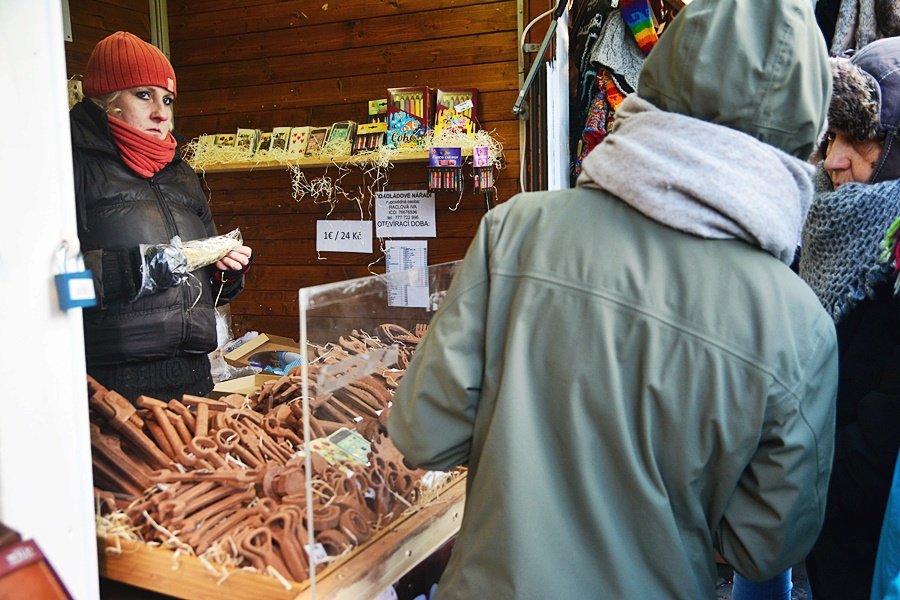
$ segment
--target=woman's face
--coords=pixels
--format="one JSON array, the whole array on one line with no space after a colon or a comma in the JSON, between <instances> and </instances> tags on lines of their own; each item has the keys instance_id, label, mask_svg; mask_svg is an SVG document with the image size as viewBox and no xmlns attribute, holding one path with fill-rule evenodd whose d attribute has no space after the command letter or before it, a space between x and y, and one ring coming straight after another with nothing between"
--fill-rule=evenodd
<instances>
[{"instance_id":1,"label":"woman's face","mask_svg":"<svg viewBox=\"0 0 900 600\"><path fill-rule=\"evenodd\" d=\"M166 139L172 128L171 122L173 114L174 95L164 88L153 86L140 86L122 90L110 104L111 114L127 123L138 130L162 140Z\"/></svg>"},{"instance_id":2,"label":"woman's face","mask_svg":"<svg viewBox=\"0 0 900 600\"><path fill-rule=\"evenodd\" d=\"M881 151L882 147L881 141L871 140L860 141L837 130L832 130L827 133L824 167L830 178L835 189L844 184L853 182L864 183L870 180Z\"/></svg>"}]
</instances>

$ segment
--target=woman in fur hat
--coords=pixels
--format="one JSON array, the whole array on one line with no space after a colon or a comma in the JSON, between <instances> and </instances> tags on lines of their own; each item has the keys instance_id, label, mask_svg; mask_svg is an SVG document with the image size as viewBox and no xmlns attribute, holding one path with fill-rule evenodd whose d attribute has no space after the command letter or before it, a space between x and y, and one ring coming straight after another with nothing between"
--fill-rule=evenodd
<instances>
[{"instance_id":1,"label":"woman in fur hat","mask_svg":"<svg viewBox=\"0 0 900 600\"><path fill-rule=\"evenodd\" d=\"M828 128L821 151L824 158L818 183L820 188L804 228L800 272L835 321L840 349L840 365L834 462L822 532L805 564L815 600L868 600L878 541L900 441L900 300L895 294L893 267L881 261L883 234L900 212L900 152L898 134L900 119L900 38L886 38L867 45L851 58L831 58L834 87L828 114Z\"/></svg>"},{"instance_id":2,"label":"woman in fur hat","mask_svg":"<svg viewBox=\"0 0 900 600\"><path fill-rule=\"evenodd\" d=\"M216 263L188 273L187 261L175 238L185 242L217 235L203 187L193 169L179 157L172 131L173 107L176 95L176 77L171 63L158 48L127 32L117 32L98 42L89 59L83 81L85 97L70 113L79 237L86 264L93 273L98 306L83 311L87 370L100 383L133 401L141 394L167 401L185 394L206 395L213 387L207 354L217 347L215 305L226 303L240 291L252 251L248 246L240 246Z\"/></svg>"},{"instance_id":3,"label":"woman in fur hat","mask_svg":"<svg viewBox=\"0 0 900 600\"><path fill-rule=\"evenodd\" d=\"M851 58L832 58L833 94L828 116L829 127L823 145L822 191L818 193L804 228L799 274L808 282L836 323L840 352L840 366L834 462L822 532L805 564L815 600L868 600L881 525L900 443L900 299L894 292L894 267L881 261L884 232L900 214L900 156L898 132L900 121L900 38L886 38L867 45Z\"/></svg>"},{"instance_id":4,"label":"woman in fur hat","mask_svg":"<svg viewBox=\"0 0 900 600\"><path fill-rule=\"evenodd\" d=\"M900 157L898 130L900 119L900 38L887 38L870 44L850 58L830 58L833 83L827 130L818 153L823 160L816 172L817 195L804 227L799 271L836 323L840 352L840 368L834 465L827 499L825 522L821 535L805 563L815 599L868 600L878 541L900 438L900 300L894 293L893 267L882 262L884 233L900 213ZM755 584L735 572L732 600L778 599L787 600L791 597L791 570L771 580Z\"/></svg>"}]
</instances>

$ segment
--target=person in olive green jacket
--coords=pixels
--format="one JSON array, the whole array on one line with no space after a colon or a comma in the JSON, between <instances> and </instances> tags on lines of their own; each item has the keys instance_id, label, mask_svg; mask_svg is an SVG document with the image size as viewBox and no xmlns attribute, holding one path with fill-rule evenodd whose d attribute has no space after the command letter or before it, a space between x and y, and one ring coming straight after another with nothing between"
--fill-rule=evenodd
<instances>
[{"instance_id":1,"label":"person in olive green jacket","mask_svg":"<svg viewBox=\"0 0 900 600\"><path fill-rule=\"evenodd\" d=\"M766 579L803 559L820 531L833 451L837 360L834 325L811 290L789 267L813 193L808 157L822 127L831 89L826 50L808 0L693 0L666 29L642 69L638 92L622 102L612 134L587 157L575 190L521 194L488 213L396 393L388 421L391 438L410 463L429 470L468 465L465 513L452 555L437 589L438 599L509 598L697 599L714 597L716 551L738 571L753 579Z\"/></svg>"}]
</instances>

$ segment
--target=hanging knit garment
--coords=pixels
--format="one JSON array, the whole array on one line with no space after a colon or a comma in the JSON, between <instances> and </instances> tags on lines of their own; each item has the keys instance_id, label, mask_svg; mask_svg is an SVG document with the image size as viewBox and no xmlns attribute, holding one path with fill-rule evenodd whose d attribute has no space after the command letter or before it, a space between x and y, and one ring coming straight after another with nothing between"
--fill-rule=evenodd
<instances>
[{"instance_id":1,"label":"hanging knit garment","mask_svg":"<svg viewBox=\"0 0 900 600\"><path fill-rule=\"evenodd\" d=\"M608 84L611 80L607 71L600 69L596 77L596 92L590 104L584 128L582 132L580 150L575 162L575 175L580 174L583 160L597 144L601 143L606 136L613 121L613 112L607 97Z\"/></svg>"},{"instance_id":2,"label":"hanging knit garment","mask_svg":"<svg viewBox=\"0 0 900 600\"><path fill-rule=\"evenodd\" d=\"M617 86L612 76L609 76L606 81L606 97L609 104L613 110L617 110L622 101L624 100L625 96Z\"/></svg>"},{"instance_id":3,"label":"hanging knit garment","mask_svg":"<svg viewBox=\"0 0 900 600\"><path fill-rule=\"evenodd\" d=\"M631 30L625 24L621 11L617 10L610 13L590 54L590 61L599 69L604 69L614 76L620 89L627 93L633 92L638 86L640 71L646 56L638 45Z\"/></svg>"},{"instance_id":4,"label":"hanging knit garment","mask_svg":"<svg viewBox=\"0 0 900 600\"><path fill-rule=\"evenodd\" d=\"M875 184L850 183L840 186L836 191L818 192L803 229L799 274L815 292L823 306L837 324L860 301L873 295L875 286L889 279L893 265L883 260L883 240L886 232L900 212L900 179Z\"/></svg>"},{"instance_id":5,"label":"hanging knit garment","mask_svg":"<svg viewBox=\"0 0 900 600\"><path fill-rule=\"evenodd\" d=\"M638 45L646 57L659 39L654 26L652 11L648 0L621 0L620 7L624 20L631 30Z\"/></svg>"},{"instance_id":6,"label":"hanging knit garment","mask_svg":"<svg viewBox=\"0 0 900 600\"><path fill-rule=\"evenodd\" d=\"M170 131L164 141L140 131L127 123L113 116L109 116L109 128L112 138L116 145L125 164L143 178L150 178L173 160L177 144Z\"/></svg>"},{"instance_id":7,"label":"hanging knit garment","mask_svg":"<svg viewBox=\"0 0 900 600\"><path fill-rule=\"evenodd\" d=\"M580 174L584 158L605 138L614 121L616 109L625 97L635 89L643 60L655 45L658 39L653 23L649 0L627 0L620 3L620 11L611 13L592 54L593 60L599 63L594 94L588 111L574 168L575 176Z\"/></svg>"},{"instance_id":8,"label":"hanging knit garment","mask_svg":"<svg viewBox=\"0 0 900 600\"><path fill-rule=\"evenodd\" d=\"M577 81L570 91L570 121L569 126L570 156L578 157L581 145L581 134L593 96L595 82L599 66L590 59L611 8L606 0L589 0L574 6L575 16L571 23L571 54L577 75Z\"/></svg>"}]
</instances>

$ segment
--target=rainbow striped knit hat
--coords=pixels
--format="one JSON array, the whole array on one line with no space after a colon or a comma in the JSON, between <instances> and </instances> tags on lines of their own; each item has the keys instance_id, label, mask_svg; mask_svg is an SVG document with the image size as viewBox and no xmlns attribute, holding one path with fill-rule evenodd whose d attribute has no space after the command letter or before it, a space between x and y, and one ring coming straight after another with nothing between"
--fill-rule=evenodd
<instances>
[{"instance_id":1,"label":"rainbow striped knit hat","mask_svg":"<svg viewBox=\"0 0 900 600\"><path fill-rule=\"evenodd\" d=\"M656 31L653 24L653 18L649 0L620 0L620 9L625 22L631 30L639 47L645 56L649 54L650 50L654 47L658 39Z\"/></svg>"}]
</instances>

